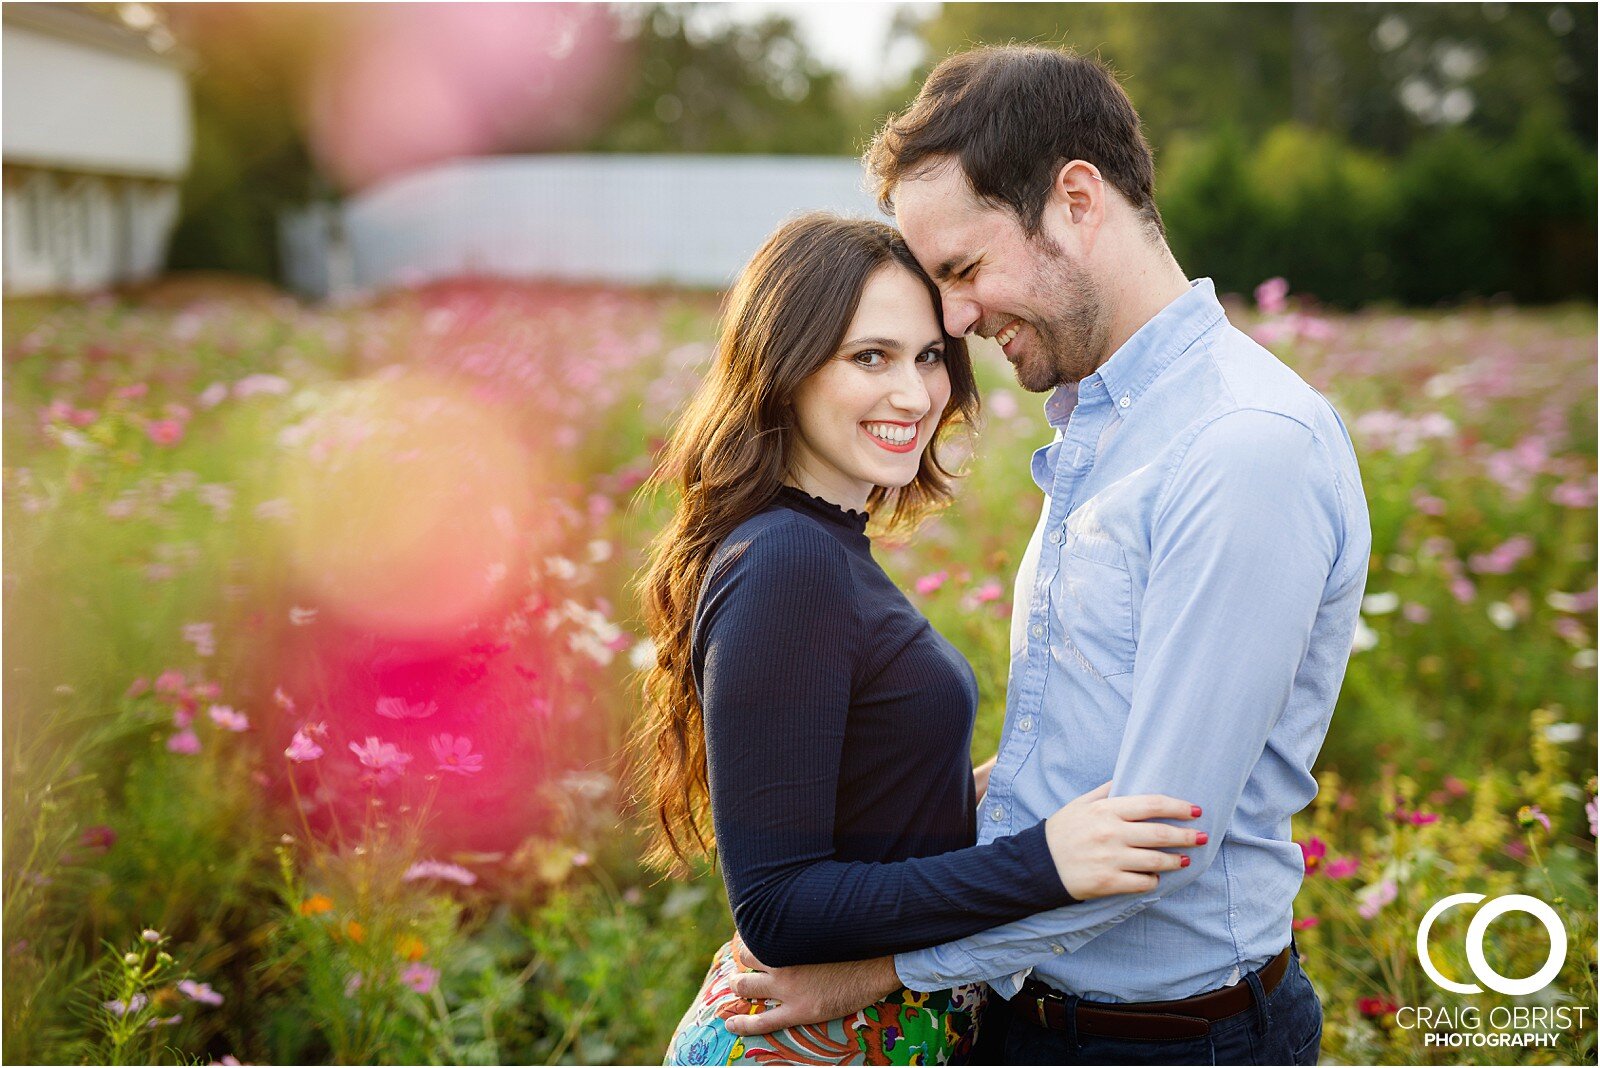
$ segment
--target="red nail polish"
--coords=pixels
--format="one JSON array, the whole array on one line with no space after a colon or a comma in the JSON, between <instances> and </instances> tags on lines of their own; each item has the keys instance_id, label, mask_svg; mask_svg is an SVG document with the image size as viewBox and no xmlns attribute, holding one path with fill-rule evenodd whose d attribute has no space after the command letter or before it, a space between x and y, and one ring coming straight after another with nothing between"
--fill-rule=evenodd
<instances>
[{"instance_id":1,"label":"red nail polish","mask_svg":"<svg viewBox=\"0 0 1600 1068\"><path fill-rule=\"evenodd\" d=\"M1191 860L1189 856L1185 855L1180 858L1180 867L1186 867L1190 866Z\"/></svg>"},{"instance_id":2,"label":"red nail polish","mask_svg":"<svg viewBox=\"0 0 1600 1068\"><path fill-rule=\"evenodd\" d=\"M1197 834L1196 845L1202 846L1208 843L1209 837L1206 832L1198 832Z\"/></svg>"},{"instance_id":3,"label":"red nail polish","mask_svg":"<svg viewBox=\"0 0 1600 1068\"><path fill-rule=\"evenodd\" d=\"M1200 806L1196 805L1191 805L1191 814L1192 818L1199 818L1202 814L1202 810Z\"/></svg>"}]
</instances>

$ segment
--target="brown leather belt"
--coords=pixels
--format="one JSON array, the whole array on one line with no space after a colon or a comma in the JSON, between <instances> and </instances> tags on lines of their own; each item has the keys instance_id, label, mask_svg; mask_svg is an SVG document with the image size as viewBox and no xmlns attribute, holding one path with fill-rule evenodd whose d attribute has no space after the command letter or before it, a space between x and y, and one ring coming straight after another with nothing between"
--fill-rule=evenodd
<instances>
[{"instance_id":1,"label":"brown leather belt","mask_svg":"<svg viewBox=\"0 0 1600 1068\"><path fill-rule=\"evenodd\" d=\"M1169 1041L1202 1037L1209 1033L1211 1024L1251 1009L1254 1000L1250 984L1242 979L1236 984L1181 1000L1131 1003L1094 1003L1079 1001L1076 1007L1076 1032L1086 1035L1154 1041ZM1046 1028L1059 1031L1070 1031L1065 994L1030 976L1011 1003L1020 1014ZM1258 972L1263 991L1270 994L1286 974L1291 950L1288 946Z\"/></svg>"}]
</instances>

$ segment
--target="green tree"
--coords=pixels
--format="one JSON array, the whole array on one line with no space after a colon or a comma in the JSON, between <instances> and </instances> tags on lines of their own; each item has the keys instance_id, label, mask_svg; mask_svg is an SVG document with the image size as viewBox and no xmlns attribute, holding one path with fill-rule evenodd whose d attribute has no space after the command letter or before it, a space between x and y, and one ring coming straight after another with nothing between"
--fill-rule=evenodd
<instances>
[{"instance_id":1,"label":"green tree","mask_svg":"<svg viewBox=\"0 0 1600 1068\"><path fill-rule=\"evenodd\" d=\"M849 155L855 148L856 131L846 117L845 89L838 73L822 65L808 51L791 20L775 16L756 23L712 19L704 4L651 5L636 16L637 68L633 90L611 125L588 146L593 151L806 154Z\"/></svg>"}]
</instances>

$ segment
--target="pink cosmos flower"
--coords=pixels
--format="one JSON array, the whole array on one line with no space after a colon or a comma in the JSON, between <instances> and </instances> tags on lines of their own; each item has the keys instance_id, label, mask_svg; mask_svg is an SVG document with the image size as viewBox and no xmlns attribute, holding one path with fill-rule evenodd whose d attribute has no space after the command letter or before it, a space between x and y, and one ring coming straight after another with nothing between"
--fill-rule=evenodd
<instances>
[{"instance_id":1,"label":"pink cosmos flower","mask_svg":"<svg viewBox=\"0 0 1600 1068\"><path fill-rule=\"evenodd\" d=\"M436 985L440 974L438 970L419 962L414 962L406 967L401 974L401 982L416 993L425 995L431 992Z\"/></svg>"},{"instance_id":2,"label":"pink cosmos flower","mask_svg":"<svg viewBox=\"0 0 1600 1068\"><path fill-rule=\"evenodd\" d=\"M234 384L233 394L236 399L245 399L257 395L283 395L291 389L291 383L280 376L262 373L256 373L245 377Z\"/></svg>"},{"instance_id":3,"label":"pink cosmos flower","mask_svg":"<svg viewBox=\"0 0 1600 1068\"><path fill-rule=\"evenodd\" d=\"M1402 609L1402 615L1409 622L1420 625L1428 623L1431 619L1431 611L1424 605L1414 602L1407 602Z\"/></svg>"},{"instance_id":4,"label":"pink cosmos flower","mask_svg":"<svg viewBox=\"0 0 1600 1068\"><path fill-rule=\"evenodd\" d=\"M465 736L456 736L447 733L438 735L430 739L430 746L437 763L439 771L453 774L466 775L478 773L483 769L483 755L472 752L471 739Z\"/></svg>"},{"instance_id":5,"label":"pink cosmos flower","mask_svg":"<svg viewBox=\"0 0 1600 1068\"><path fill-rule=\"evenodd\" d=\"M1481 574L1506 574L1512 571L1520 562L1534 551L1534 543L1530 537L1518 534L1486 553L1469 556L1468 566L1473 572Z\"/></svg>"},{"instance_id":6,"label":"pink cosmos flower","mask_svg":"<svg viewBox=\"0 0 1600 1068\"><path fill-rule=\"evenodd\" d=\"M121 1017L131 1013L138 1013L148 1004L147 995L136 993L125 1003L120 999L107 1001L102 1004L115 1016Z\"/></svg>"},{"instance_id":7,"label":"pink cosmos flower","mask_svg":"<svg viewBox=\"0 0 1600 1068\"><path fill-rule=\"evenodd\" d=\"M426 718L438 711L438 705L431 700L425 704L421 702L412 703L401 697L380 697L376 703L376 711L381 716L395 720L416 719Z\"/></svg>"},{"instance_id":8,"label":"pink cosmos flower","mask_svg":"<svg viewBox=\"0 0 1600 1068\"><path fill-rule=\"evenodd\" d=\"M167 695L177 694L183 690L186 684L186 678L183 673L175 670L169 670L161 673L155 680L154 687L156 693Z\"/></svg>"},{"instance_id":9,"label":"pink cosmos flower","mask_svg":"<svg viewBox=\"0 0 1600 1068\"><path fill-rule=\"evenodd\" d=\"M1419 492L1413 496L1413 504L1420 511L1427 515L1438 516L1444 515L1447 509L1447 505L1445 501L1435 496Z\"/></svg>"},{"instance_id":10,"label":"pink cosmos flower","mask_svg":"<svg viewBox=\"0 0 1600 1068\"><path fill-rule=\"evenodd\" d=\"M1368 887L1363 893L1363 901L1357 910L1364 919L1372 919L1387 905L1393 902L1398 897L1398 886L1393 880L1386 879L1381 882Z\"/></svg>"},{"instance_id":11,"label":"pink cosmos flower","mask_svg":"<svg viewBox=\"0 0 1600 1068\"><path fill-rule=\"evenodd\" d=\"M246 715L238 712L228 706L220 705L212 705L209 710L209 716L213 722L223 729L233 732L242 732L249 729L249 721Z\"/></svg>"},{"instance_id":12,"label":"pink cosmos flower","mask_svg":"<svg viewBox=\"0 0 1600 1068\"><path fill-rule=\"evenodd\" d=\"M991 393L987 405L989 412L997 418L1003 420L1015 417L1019 411L1019 406L1015 397L1011 392L1004 390L999 390Z\"/></svg>"},{"instance_id":13,"label":"pink cosmos flower","mask_svg":"<svg viewBox=\"0 0 1600 1068\"><path fill-rule=\"evenodd\" d=\"M408 882L426 879L434 879L456 883L463 886L470 886L476 883L477 877L473 872L460 865L430 860L424 860L413 863L402 876L402 881Z\"/></svg>"},{"instance_id":14,"label":"pink cosmos flower","mask_svg":"<svg viewBox=\"0 0 1600 1068\"><path fill-rule=\"evenodd\" d=\"M189 623L183 626L183 639L194 646L198 655L203 656L212 656L215 652L215 640L213 624L208 622Z\"/></svg>"},{"instance_id":15,"label":"pink cosmos flower","mask_svg":"<svg viewBox=\"0 0 1600 1068\"><path fill-rule=\"evenodd\" d=\"M1359 861L1354 858L1337 858L1328 862L1323 869L1323 873L1327 878L1336 880L1348 878L1356 873L1359 868Z\"/></svg>"},{"instance_id":16,"label":"pink cosmos flower","mask_svg":"<svg viewBox=\"0 0 1600 1068\"><path fill-rule=\"evenodd\" d=\"M174 419L160 419L150 421L146 427L146 432L151 441L159 445L173 445L182 439L184 432L184 425L181 421Z\"/></svg>"},{"instance_id":17,"label":"pink cosmos flower","mask_svg":"<svg viewBox=\"0 0 1600 1068\"><path fill-rule=\"evenodd\" d=\"M314 742L304 729L296 731L284 754L289 760L298 763L313 761L324 755L324 750Z\"/></svg>"},{"instance_id":18,"label":"pink cosmos flower","mask_svg":"<svg viewBox=\"0 0 1600 1068\"><path fill-rule=\"evenodd\" d=\"M1597 806L1596 799L1592 798L1585 804L1585 810L1589 823L1589 829L1592 837L1600 838L1600 810Z\"/></svg>"},{"instance_id":19,"label":"pink cosmos flower","mask_svg":"<svg viewBox=\"0 0 1600 1068\"><path fill-rule=\"evenodd\" d=\"M948 579L948 572L944 569L916 579L914 586L918 594L924 596L930 595L942 587Z\"/></svg>"},{"instance_id":20,"label":"pink cosmos flower","mask_svg":"<svg viewBox=\"0 0 1600 1068\"><path fill-rule=\"evenodd\" d=\"M1273 277L1259 284L1253 292L1260 311L1264 314L1273 315L1282 314L1287 308L1287 296L1290 288L1288 282L1283 277Z\"/></svg>"},{"instance_id":21,"label":"pink cosmos flower","mask_svg":"<svg viewBox=\"0 0 1600 1068\"><path fill-rule=\"evenodd\" d=\"M1299 843L1303 855L1304 867L1306 875L1314 874L1321 864L1322 860L1327 855L1327 848L1326 843L1316 836L1312 836L1307 841Z\"/></svg>"},{"instance_id":22,"label":"pink cosmos flower","mask_svg":"<svg viewBox=\"0 0 1600 1068\"><path fill-rule=\"evenodd\" d=\"M108 825L94 825L86 828L80 835L79 840L81 846L103 853L109 850L115 843L118 837L116 831Z\"/></svg>"},{"instance_id":23,"label":"pink cosmos flower","mask_svg":"<svg viewBox=\"0 0 1600 1068\"><path fill-rule=\"evenodd\" d=\"M974 600L979 604L991 602L1000 598L1003 592L1003 588L998 580L991 579L974 591Z\"/></svg>"},{"instance_id":24,"label":"pink cosmos flower","mask_svg":"<svg viewBox=\"0 0 1600 1068\"><path fill-rule=\"evenodd\" d=\"M1320 918L1315 915L1309 915L1302 918L1297 918L1292 921L1292 929L1296 931L1305 930L1317 926L1320 922Z\"/></svg>"},{"instance_id":25,"label":"pink cosmos flower","mask_svg":"<svg viewBox=\"0 0 1600 1068\"><path fill-rule=\"evenodd\" d=\"M1587 482L1570 481L1561 483L1552 489L1548 497L1551 502L1567 508L1593 508L1597 502L1596 486L1594 480Z\"/></svg>"},{"instance_id":26,"label":"pink cosmos flower","mask_svg":"<svg viewBox=\"0 0 1600 1068\"><path fill-rule=\"evenodd\" d=\"M393 743L383 741L375 736L368 736L362 744L349 743L349 749L357 757L361 764L382 777L384 782L402 772L412 759L410 755L403 752Z\"/></svg>"},{"instance_id":27,"label":"pink cosmos flower","mask_svg":"<svg viewBox=\"0 0 1600 1068\"><path fill-rule=\"evenodd\" d=\"M191 728L185 727L184 729L173 734L167 740L166 747L170 752L186 755L194 755L201 751L201 743L198 737Z\"/></svg>"},{"instance_id":28,"label":"pink cosmos flower","mask_svg":"<svg viewBox=\"0 0 1600 1068\"><path fill-rule=\"evenodd\" d=\"M173 1026L181 1023L184 1018L182 1014L176 1014L166 1017L158 1017L150 1019L146 1025L148 1029L154 1029L163 1026Z\"/></svg>"},{"instance_id":29,"label":"pink cosmos flower","mask_svg":"<svg viewBox=\"0 0 1600 1068\"><path fill-rule=\"evenodd\" d=\"M150 683L145 677L141 676L134 680L124 695L129 698L137 698L150 690Z\"/></svg>"},{"instance_id":30,"label":"pink cosmos flower","mask_svg":"<svg viewBox=\"0 0 1600 1068\"><path fill-rule=\"evenodd\" d=\"M208 409L213 408L227 398L229 390L227 385L222 382L214 382L203 391L197 398L197 402L202 409Z\"/></svg>"},{"instance_id":31,"label":"pink cosmos flower","mask_svg":"<svg viewBox=\"0 0 1600 1068\"><path fill-rule=\"evenodd\" d=\"M275 688L273 697L275 703L279 707L288 712L292 712L295 707L295 703L291 697L280 687Z\"/></svg>"},{"instance_id":32,"label":"pink cosmos flower","mask_svg":"<svg viewBox=\"0 0 1600 1068\"><path fill-rule=\"evenodd\" d=\"M221 1006L224 1002L224 997L213 989L209 984L186 979L180 981L176 984L179 991L193 1001L213 1006Z\"/></svg>"}]
</instances>

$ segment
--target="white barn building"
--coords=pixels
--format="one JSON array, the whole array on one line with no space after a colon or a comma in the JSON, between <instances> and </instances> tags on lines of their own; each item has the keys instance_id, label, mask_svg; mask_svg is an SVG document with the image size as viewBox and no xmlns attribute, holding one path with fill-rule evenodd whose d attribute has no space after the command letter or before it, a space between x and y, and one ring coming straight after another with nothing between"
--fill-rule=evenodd
<instances>
[{"instance_id":1,"label":"white barn building","mask_svg":"<svg viewBox=\"0 0 1600 1068\"><path fill-rule=\"evenodd\" d=\"M360 192L341 203L285 213L279 231L287 285L307 297L351 294L463 275L725 288L772 230L787 218L807 210L824 209L855 216L881 218L857 158L812 157L551 154L458 159L419 169Z\"/></svg>"},{"instance_id":2,"label":"white barn building","mask_svg":"<svg viewBox=\"0 0 1600 1068\"><path fill-rule=\"evenodd\" d=\"M160 271L178 214L180 182L188 169L193 137L189 92L182 62L173 54L158 51L143 34L75 4L11 3L0 6L3 21L3 121L0 125L0 155L3 159L3 280L6 293L83 292L145 279Z\"/></svg>"}]
</instances>

